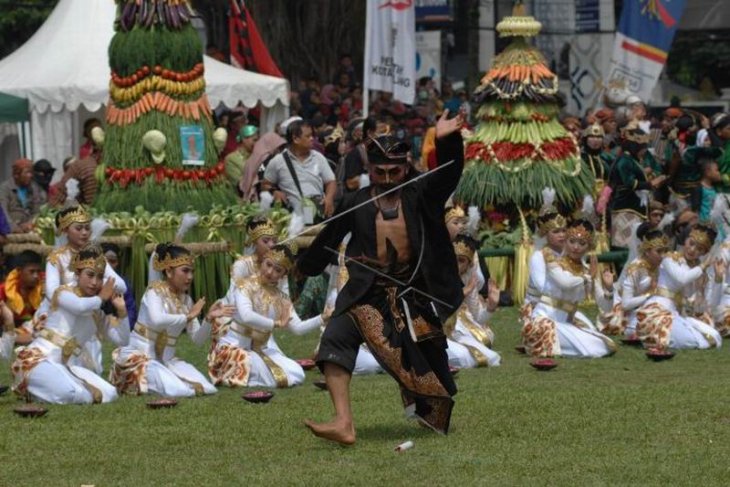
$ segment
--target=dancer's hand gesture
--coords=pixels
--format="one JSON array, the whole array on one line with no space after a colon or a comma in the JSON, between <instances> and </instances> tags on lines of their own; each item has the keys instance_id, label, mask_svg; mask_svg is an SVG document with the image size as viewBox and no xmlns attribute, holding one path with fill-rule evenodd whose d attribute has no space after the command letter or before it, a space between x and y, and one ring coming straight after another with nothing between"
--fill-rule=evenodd
<instances>
[{"instance_id":1,"label":"dancer's hand gesture","mask_svg":"<svg viewBox=\"0 0 730 487\"><path fill-rule=\"evenodd\" d=\"M288 304L283 310L281 315L279 319L275 321L275 327L283 328L287 326L291 318L292 306Z\"/></svg>"},{"instance_id":2,"label":"dancer's hand gesture","mask_svg":"<svg viewBox=\"0 0 730 487\"><path fill-rule=\"evenodd\" d=\"M713 264L716 279L720 281L724 279L727 266L725 260L720 258L716 258Z\"/></svg>"},{"instance_id":3,"label":"dancer's hand gesture","mask_svg":"<svg viewBox=\"0 0 730 487\"><path fill-rule=\"evenodd\" d=\"M186 315L187 321L191 321L197 318L200 314L205 304L205 298L203 297L198 300L193 306L190 310L188 314Z\"/></svg>"},{"instance_id":4,"label":"dancer's hand gesture","mask_svg":"<svg viewBox=\"0 0 730 487\"><path fill-rule=\"evenodd\" d=\"M15 328L13 313L9 308L4 301L0 301L0 319L2 319L2 327L5 332L12 332Z\"/></svg>"},{"instance_id":5,"label":"dancer's hand gesture","mask_svg":"<svg viewBox=\"0 0 730 487\"><path fill-rule=\"evenodd\" d=\"M107 279L103 286L98 295L103 302L110 300L114 294L114 290L115 278L111 277L111 278Z\"/></svg>"},{"instance_id":6,"label":"dancer's hand gesture","mask_svg":"<svg viewBox=\"0 0 730 487\"><path fill-rule=\"evenodd\" d=\"M495 281L491 278L488 283L487 308L489 312L494 312L497 308L499 304L500 296L501 292Z\"/></svg>"},{"instance_id":7,"label":"dancer's hand gesture","mask_svg":"<svg viewBox=\"0 0 730 487\"><path fill-rule=\"evenodd\" d=\"M591 278L594 279L598 277L598 262L597 257L594 253L594 255L591 255L590 259L589 272Z\"/></svg>"},{"instance_id":8,"label":"dancer's hand gesture","mask_svg":"<svg viewBox=\"0 0 730 487\"><path fill-rule=\"evenodd\" d=\"M221 317L231 317L235 311L235 306L231 305L225 305L220 301L216 301L212 307L209 310L206 316L206 320L209 322Z\"/></svg>"},{"instance_id":9,"label":"dancer's hand gesture","mask_svg":"<svg viewBox=\"0 0 730 487\"><path fill-rule=\"evenodd\" d=\"M461 129L464 123L464 118L461 112L455 117L451 119L448 119L449 110L445 109L443 112L436 125L436 137L439 138L445 137Z\"/></svg>"}]
</instances>

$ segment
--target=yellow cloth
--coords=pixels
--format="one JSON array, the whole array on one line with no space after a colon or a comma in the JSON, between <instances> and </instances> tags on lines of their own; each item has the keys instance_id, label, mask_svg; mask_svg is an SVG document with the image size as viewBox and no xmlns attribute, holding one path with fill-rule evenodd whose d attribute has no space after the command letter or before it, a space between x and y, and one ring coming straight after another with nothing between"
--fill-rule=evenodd
<instances>
[{"instance_id":1,"label":"yellow cloth","mask_svg":"<svg viewBox=\"0 0 730 487\"><path fill-rule=\"evenodd\" d=\"M7 275L4 287L6 303L15 316L21 315L26 306L24 299L18 289L20 282L20 274L19 269L15 269ZM28 297L30 304L33 309L38 309L42 298L42 282L39 281L38 285L32 290Z\"/></svg>"},{"instance_id":2,"label":"yellow cloth","mask_svg":"<svg viewBox=\"0 0 730 487\"><path fill-rule=\"evenodd\" d=\"M510 273L510 264L511 259L508 257L486 257L485 261L489 270L490 278L495 281L499 289L507 289L508 278Z\"/></svg>"},{"instance_id":3,"label":"yellow cloth","mask_svg":"<svg viewBox=\"0 0 730 487\"><path fill-rule=\"evenodd\" d=\"M435 127L431 127L426 130L423 142L421 152L421 170L428 170L428 157L431 152L435 149L436 131Z\"/></svg>"}]
</instances>

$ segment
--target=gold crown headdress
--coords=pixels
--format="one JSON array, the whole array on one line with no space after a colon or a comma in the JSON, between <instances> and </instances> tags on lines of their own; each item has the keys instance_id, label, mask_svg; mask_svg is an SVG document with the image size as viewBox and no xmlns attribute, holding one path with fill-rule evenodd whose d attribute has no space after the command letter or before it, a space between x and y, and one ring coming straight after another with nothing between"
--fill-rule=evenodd
<instances>
[{"instance_id":1,"label":"gold crown headdress","mask_svg":"<svg viewBox=\"0 0 730 487\"><path fill-rule=\"evenodd\" d=\"M456 257L461 256L465 257L471 261L473 259L476 249L475 249L462 240L458 240L453 243L454 249Z\"/></svg>"},{"instance_id":2,"label":"gold crown headdress","mask_svg":"<svg viewBox=\"0 0 730 487\"><path fill-rule=\"evenodd\" d=\"M650 139L649 134L643 131L638 124L638 121L632 120L627 126L622 129L621 134L624 139L633 142L640 144L648 144Z\"/></svg>"},{"instance_id":3,"label":"gold crown headdress","mask_svg":"<svg viewBox=\"0 0 730 487\"><path fill-rule=\"evenodd\" d=\"M193 254L183 254L173 258L169 253L161 260L156 252L153 261L153 266L154 270L161 272L167 269L171 269L185 265L193 267L195 258Z\"/></svg>"},{"instance_id":4,"label":"gold crown headdress","mask_svg":"<svg viewBox=\"0 0 730 487\"><path fill-rule=\"evenodd\" d=\"M593 232L589 229L582 225L578 225L570 227L566 231L566 238L576 238L585 242L592 242L593 238Z\"/></svg>"},{"instance_id":5,"label":"gold crown headdress","mask_svg":"<svg viewBox=\"0 0 730 487\"><path fill-rule=\"evenodd\" d=\"M326 146L337 141L345 138L345 133L341 125L338 123L333 131L328 135L324 139L324 145Z\"/></svg>"},{"instance_id":6,"label":"gold crown headdress","mask_svg":"<svg viewBox=\"0 0 730 487\"><path fill-rule=\"evenodd\" d=\"M645 252L652 249L661 249L668 250L670 242L666 235L662 235L653 238L647 239L642 240L640 247L640 252Z\"/></svg>"},{"instance_id":7,"label":"gold crown headdress","mask_svg":"<svg viewBox=\"0 0 730 487\"><path fill-rule=\"evenodd\" d=\"M712 246L712 239L709 232L709 229L704 227L697 227L690 230L689 236L697 245L702 247L705 251L709 250Z\"/></svg>"},{"instance_id":8,"label":"gold crown headdress","mask_svg":"<svg viewBox=\"0 0 730 487\"><path fill-rule=\"evenodd\" d=\"M550 232L554 230L566 227L567 221L565 217L560 214L556 212L552 213L547 213L541 217L540 223L538 225L538 232L541 236L545 236Z\"/></svg>"},{"instance_id":9,"label":"gold crown headdress","mask_svg":"<svg viewBox=\"0 0 730 487\"><path fill-rule=\"evenodd\" d=\"M274 225L271 220L266 219L248 229L248 237L249 243L253 244L260 238L265 236L276 237L278 234Z\"/></svg>"},{"instance_id":10,"label":"gold crown headdress","mask_svg":"<svg viewBox=\"0 0 730 487\"><path fill-rule=\"evenodd\" d=\"M584 130L583 135L585 137L604 137L605 132L602 126L597 122L595 122Z\"/></svg>"},{"instance_id":11,"label":"gold crown headdress","mask_svg":"<svg viewBox=\"0 0 730 487\"><path fill-rule=\"evenodd\" d=\"M462 207L457 206L453 206L446 211L445 216L445 222L447 223L452 220L460 218L466 218L466 214Z\"/></svg>"},{"instance_id":12,"label":"gold crown headdress","mask_svg":"<svg viewBox=\"0 0 730 487\"><path fill-rule=\"evenodd\" d=\"M296 244L291 242L286 244L280 244L275 246L267 252L266 257L271 260L276 264L284 268L288 271L292 269L295 263L295 259L298 249Z\"/></svg>"},{"instance_id":13,"label":"gold crown headdress","mask_svg":"<svg viewBox=\"0 0 730 487\"><path fill-rule=\"evenodd\" d=\"M80 258L80 255L83 251L75 254L74 255L71 261L71 268L77 272L87 268L94 270L98 274L103 274L105 270L107 261L106 260L103 253L99 251L96 257Z\"/></svg>"},{"instance_id":14,"label":"gold crown headdress","mask_svg":"<svg viewBox=\"0 0 730 487\"><path fill-rule=\"evenodd\" d=\"M60 232L66 230L71 224L76 223L88 223L91 221L91 217L87 211L81 206L75 207L65 214L59 217L58 226L58 231Z\"/></svg>"}]
</instances>

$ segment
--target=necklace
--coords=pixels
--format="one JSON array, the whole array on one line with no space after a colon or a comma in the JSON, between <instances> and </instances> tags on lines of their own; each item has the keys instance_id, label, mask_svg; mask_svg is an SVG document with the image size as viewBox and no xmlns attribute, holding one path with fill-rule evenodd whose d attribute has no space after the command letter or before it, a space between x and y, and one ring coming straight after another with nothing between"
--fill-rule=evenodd
<instances>
[{"instance_id":1,"label":"necklace","mask_svg":"<svg viewBox=\"0 0 730 487\"><path fill-rule=\"evenodd\" d=\"M383 220L392 220L397 219L399 215L400 199L399 199L394 207L388 208L383 208L380 203L379 199L375 200L375 204L378 209L382 215Z\"/></svg>"}]
</instances>

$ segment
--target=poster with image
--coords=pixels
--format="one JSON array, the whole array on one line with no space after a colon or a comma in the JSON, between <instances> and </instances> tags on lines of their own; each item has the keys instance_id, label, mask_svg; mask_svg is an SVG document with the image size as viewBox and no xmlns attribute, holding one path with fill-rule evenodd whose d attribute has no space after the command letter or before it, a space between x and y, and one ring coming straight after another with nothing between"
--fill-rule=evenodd
<instances>
[{"instance_id":1,"label":"poster with image","mask_svg":"<svg viewBox=\"0 0 730 487\"><path fill-rule=\"evenodd\" d=\"M182 152L182 165L194 165L201 166L205 164L204 155L205 150L203 131L202 127L198 125L188 125L180 127L180 137Z\"/></svg>"}]
</instances>

